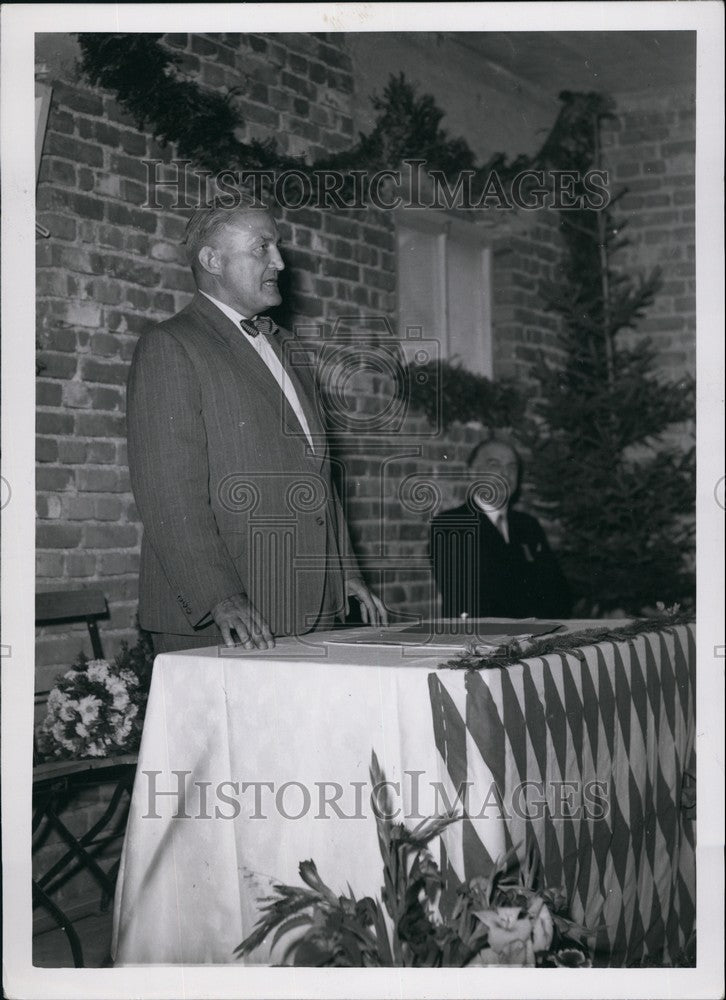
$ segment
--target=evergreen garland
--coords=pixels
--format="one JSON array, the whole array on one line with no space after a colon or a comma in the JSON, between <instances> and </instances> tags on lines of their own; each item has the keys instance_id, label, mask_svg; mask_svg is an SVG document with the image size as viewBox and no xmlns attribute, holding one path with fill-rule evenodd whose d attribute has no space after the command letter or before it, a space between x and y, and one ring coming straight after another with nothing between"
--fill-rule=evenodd
<instances>
[{"instance_id":1,"label":"evergreen garland","mask_svg":"<svg viewBox=\"0 0 726 1000\"><path fill-rule=\"evenodd\" d=\"M410 364L407 368L409 391L409 405L415 410L424 414L432 425L448 430L454 422L478 422L486 426L503 427L519 426L524 418L526 399L519 384L514 379L501 379L494 381L480 374L469 371L459 362L442 359L423 365Z\"/></svg>"},{"instance_id":2,"label":"evergreen garland","mask_svg":"<svg viewBox=\"0 0 726 1000\"><path fill-rule=\"evenodd\" d=\"M440 669L479 669L506 668L527 659L555 654L570 654L581 660L585 659L583 647L605 642L619 642L630 641L642 635L671 629L679 625L692 624L695 620L692 612L681 612L676 606L663 612L658 616L634 621L621 626L586 629L563 635L553 635L538 639L512 642L502 646L491 654L482 654L468 650L456 658L438 665Z\"/></svg>"},{"instance_id":3,"label":"evergreen garland","mask_svg":"<svg viewBox=\"0 0 726 1000\"><path fill-rule=\"evenodd\" d=\"M77 37L81 51L80 68L91 83L113 92L120 105L134 118L139 129L148 131L164 145L175 144L181 157L215 173L225 170L298 170L304 174L323 169L354 169L373 171L396 168L404 158L425 160L429 168L441 170L450 178L467 168L476 171L472 191L480 190L491 170L496 169L501 178L512 176L530 164L529 158L520 156L510 163L504 155L498 152L487 164L477 166L475 155L463 138L450 138L440 124L444 114L430 95L417 95L416 89L402 74L392 75L381 96L372 97L373 108L378 112L376 123L370 135L359 134L359 141L348 150L323 156L308 164L304 157L282 154L276 140L242 142L237 134L245 122L233 102L243 88L235 88L223 96L203 88L183 74L181 56L163 44L163 34L79 33Z\"/></svg>"},{"instance_id":4,"label":"evergreen garland","mask_svg":"<svg viewBox=\"0 0 726 1000\"><path fill-rule=\"evenodd\" d=\"M617 607L636 614L659 593L669 602L693 599L694 575L684 564L684 555L692 551L694 530L691 514L695 493L695 447L686 451L663 442L669 428L694 416L694 387L687 380L668 382L656 376L656 353L651 340L640 338L634 346L622 339L652 303L661 282L657 271L639 278L616 271L611 258L626 245L610 211L622 193L608 207L573 209L560 212L566 257L559 286L546 289L549 305L563 320L561 367L554 368L543 358L539 369L540 393L530 408L531 420L522 421L523 401L512 385L494 384L454 364L444 364L433 384L442 394L444 427L457 420L519 427L532 458L529 466L541 509L562 527L561 556L564 568L580 598L579 612L590 617ZM222 97L183 77L180 56L164 46L161 34L82 34L78 36L82 53L81 68L91 82L114 92L120 104L164 144L175 143L180 155L211 171L297 168L304 173L319 169L395 169L403 159L421 159L453 180L462 170L474 170L474 196L494 169L502 181L528 167L584 172L600 165L601 122L614 115L613 101L603 95L562 92L559 119L534 158L519 156L511 163L500 153L480 167L464 139L450 138L441 125L443 114L429 95L419 96L402 75L391 77L381 96L372 99L378 118L372 131L349 150L308 163L280 153L276 141L242 143L236 136L243 122L234 105L234 91ZM430 416L437 403L413 376L411 405Z\"/></svg>"}]
</instances>

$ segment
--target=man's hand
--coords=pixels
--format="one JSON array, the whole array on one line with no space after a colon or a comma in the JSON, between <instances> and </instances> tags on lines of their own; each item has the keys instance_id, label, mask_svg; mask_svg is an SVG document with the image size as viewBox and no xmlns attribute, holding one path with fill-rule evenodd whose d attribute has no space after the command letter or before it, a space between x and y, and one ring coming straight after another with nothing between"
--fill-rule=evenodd
<instances>
[{"instance_id":1,"label":"man's hand","mask_svg":"<svg viewBox=\"0 0 726 1000\"><path fill-rule=\"evenodd\" d=\"M239 593L223 600L213 608L211 614L221 632L226 646L231 647L236 645L231 633L236 633L240 643L246 650L271 648L275 646L275 640L266 621L252 604L244 593Z\"/></svg>"},{"instance_id":2,"label":"man's hand","mask_svg":"<svg viewBox=\"0 0 726 1000\"><path fill-rule=\"evenodd\" d=\"M388 618L386 608L378 597L370 591L362 579L358 577L346 578L345 584L346 604L346 617L349 612L349 597L356 597L360 603L361 613L364 623L374 626L388 626Z\"/></svg>"}]
</instances>

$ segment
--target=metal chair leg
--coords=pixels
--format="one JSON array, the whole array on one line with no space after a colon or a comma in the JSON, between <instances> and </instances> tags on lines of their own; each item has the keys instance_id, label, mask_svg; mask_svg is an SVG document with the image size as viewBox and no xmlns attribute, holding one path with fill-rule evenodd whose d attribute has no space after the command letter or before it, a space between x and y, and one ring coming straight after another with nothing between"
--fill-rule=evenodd
<instances>
[{"instance_id":1,"label":"metal chair leg","mask_svg":"<svg viewBox=\"0 0 726 1000\"><path fill-rule=\"evenodd\" d=\"M71 921L60 908L50 898L34 880L32 884L34 905L41 905L49 912L60 928L66 935L70 946L75 968L85 968L81 943L77 933Z\"/></svg>"}]
</instances>

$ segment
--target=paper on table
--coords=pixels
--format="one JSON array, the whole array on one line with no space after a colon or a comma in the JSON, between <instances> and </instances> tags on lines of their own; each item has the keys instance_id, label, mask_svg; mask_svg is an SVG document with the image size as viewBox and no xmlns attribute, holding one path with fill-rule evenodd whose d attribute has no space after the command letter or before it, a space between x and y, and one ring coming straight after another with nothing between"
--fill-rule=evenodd
<instances>
[{"instance_id":1,"label":"paper on table","mask_svg":"<svg viewBox=\"0 0 726 1000\"><path fill-rule=\"evenodd\" d=\"M347 637L344 630L337 636L326 638L325 643L348 645L384 646L432 646L439 650L447 648L458 650L470 645L495 649L515 638L524 639L549 633L562 628L561 623L549 621L525 620L442 619L425 621L405 628L395 627L357 631L355 638Z\"/></svg>"}]
</instances>

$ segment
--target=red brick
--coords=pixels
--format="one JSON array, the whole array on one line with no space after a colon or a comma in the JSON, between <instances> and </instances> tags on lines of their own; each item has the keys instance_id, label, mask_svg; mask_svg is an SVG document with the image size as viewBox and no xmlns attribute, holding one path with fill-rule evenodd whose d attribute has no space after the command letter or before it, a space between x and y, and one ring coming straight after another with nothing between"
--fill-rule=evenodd
<instances>
[{"instance_id":1,"label":"red brick","mask_svg":"<svg viewBox=\"0 0 726 1000\"><path fill-rule=\"evenodd\" d=\"M91 407L91 396L89 387L81 382L73 381L66 384L63 388L63 400L66 407L77 409L86 409Z\"/></svg>"},{"instance_id":2,"label":"red brick","mask_svg":"<svg viewBox=\"0 0 726 1000\"><path fill-rule=\"evenodd\" d=\"M73 433L73 416L55 411L36 411L36 432L39 434L60 435Z\"/></svg>"},{"instance_id":3,"label":"red brick","mask_svg":"<svg viewBox=\"0 0 726 1000\"><path fill-rule=\"evenodd\" d=\"M78 412L75 417L75 432L82 436L106 438L119 438L125 435L125 418L115 414L101 414Z\"/></svg>"},{"instance_id":4,"label":"red brick","mask_svg":"<svg viewBox=\"0 0 726 1000\"><path fill-rule=\"evenodd\" d=\"M103 115L104 108L102 98L88 89L72 86L62 81L55 80L53 84L54 88L53 99L60 106L88 115L99 117Z\"/></svg>"},{"instance_id":5,"label":"red brick","mask_svg":"<svg viewBox=\"0 0 726 1000\"><path fill-rule=\"evenodd\" d=\"M77 494L63 497L63 511L65 519L73 521L76 520L85 521L94 517L94 502L93 498L85 495Z\"/></svg>"},{"instance_id":6,"label":"red brick","mask_svg":"<svg viewBox=\"0 0 726 1000\"><path fill-rule=\"evenodd\" d=\"M86 462L87 449L87 443L73 438L59 439L59 462L62 464L82 464Z\"/></svg>"},{"instance_id":7,"label":"red brick","mask_svg":"<svg viewBox=\"0 0 726 1000\"><path fill-rule=\"evenodd\" d=\"M41 165L41 169L39 175L39 183L54 183L72 187L76 185L76 168L73 162L49 156L44 156Z\"/></svg>"},{"instance_id":8,"label":"red brick","mask_svg":"<svg viewBox=\"0 0 726 1000\"><path fill-rule=\"evenodd\" d=\"M48 229L54 239L60 239L72 241L76 238L76 224L75 220L64 215L52 212L40 212L38 215L38 221Z\"/></svg>"},{"instance_id":9,"label":"red brick","mask_svg":"<svg viewBox=\"0 0 726 1000\"><path fill-rule=\"evenodd\" d=\"M106 552L98 555L99 573L103 575L116 576L138 573L139 567L139 554L131 552Z\"/></svg>"},{"instance_id":10,"label":"red brick","mask_svg":"<svg viewBox=\"0 0 726 1000\"><path fill-rule=\"evenodd\" d=\"M86 578L95 576L97 572L97 557L92 554L77 552L70 552L64 556L64 573L67 578Z\"/></svg>"},{"instance_id":11,"label":"red brick","mask_svg":"<svg viewBox=\"0 0 726 1000\"><path fill-rule=\"evenodd\" d=\"M41 491L54 492L67 490L73 488L75 481L75 474L73 470L65 468L59 468L48 466L43 466L36 469L36 490Z\"/></svg>"},{"instance_id":12,"label":"red brick","mask_svg":"<svg viewBox=\"0 0 726 1000\"><path fill-rule=\"evenodd\" d=\"M35 453L36 461L41 462L58 462L58 444L57 439L41 437L36 437L35 448Z\"/></svg>"},{"instance_id":13,"label":"red brick","mask_svg":"<svg viewBox=\"0 0 726 1000\"><path fill-rule=\"evenodd\" d=\"M57 383L38 380L36 383L36 405L41 406L57 406L61 405L62 388Z\"/></svg>"},{"instance_id":14,"label":"red brick","mask_svg":"<svg viewBox=\"0 0 726 1000\"><path fill-rule=\"evenodd\" d=\"M97 143L114 148L118 146L120 142L120 133L119 129L110 123L102 121L94 121L89 119L79 118L79 134L82 138L94 140Z\"/></svg>"},{"instance_id":15,"label":"red brick","mask_svg":"<svg viewBox=\"0 0 726 1000\"><path fill-rule=\"evenodd\" d=\"M140 229L145 232L154 233L157 227L157 217L155 213L149 210L143 210L130 208L122 204L108 202L105 206L105 214L107 221L116 225Z\"/></svg>"},{"instance_id":16,"label":"red brick","mask_svg":"<svg viewBox=\"0 0 726 1000\"><path fill-rule=\"evenodd\" d=\"M351 263L347 263L330 258L324 260L322 266L322 273L327 276L331 276L345 279L354 282L360 281L360 270L357 264Z\"/></svg>"},{"instance_id":17,"label":"red brick","mask_svg":"<svg viewBox=\"0 0 726 1000\"><path fill-rule=\"evenodd\" d=\"M94 498L93 503L94 515L97 520L106 521L120 521L127 504L123 499L117 496L101 496Z\"/></svg>"},{"instance_id":18,"label":"red brick","mask_svg":"<svg viewBox=\"0 0 726 1000\"><path fill-rule=\"evenodd\" d=\"M81 539L81 528L62 524L42 524L36 526L36 547L40 549L64 549L77 547Z\"/></svg>"},{"instance_id":19,"label":"red brick","mask_svg":"<svg viewBox=\"0 0 726 1000\"><path fill-rule=\"evenodd\" d=\"M104 357L113 357L118 355L120 347L121 340L119 336L108 333L100 332L91 334L89 347L92 354Z\"/></svg>"},{"instance_id":20,"label":"red brick","mask_svg":"<svg viewBox=\"0 0 726 1000\"><path fill-rule=\"evenodd\" d=\"M63 555L58 552L36 552L36 576L40 578L48 578L57 579L63 577ZM41 666L43 665L38 659L36 646L36 666Z\"/></svg>"},{"instance_id":21,"label":"red brick","mask_svg":"<svg viewBox=\"0 0 726 1000\"><path fill-rule=\"evenodd\" d=\"M125 412L125 392L122 388L103 386L92 386L90 389L90 396L93 409L97 411Z\"/></svg>"},{"instance_id":22,"label":"red brick","mask_svg":"<svg viewBox=\"0 0 726 1000\"><path fill-rule=\"evenodd\" d=\"M146 155L148 146L148 141L146 136L138 132L124 129L120 131L120 144L122 149L133 157L142 157Z\"/></svg>"},{"instance_id":23,"label":"red brick","mask_svg":"<svg viewBox=\"0 0 726 1000\"><path fill-rule=\"evenodd\" d=\"M85 548L101 548L110 549L132 547L138 545L138 528L133 525L122 525L108 523L101 525L86 524L83 529L83 543Z\"/></svg>"},{"instance_id":24,"label":"red brick","mask_svg":"<svg viewBox=\"0 0 726 1000\"><path fill-rule=\"evenodd\" d=\"M106 441L93 441L88 443L87 448L87 459L89 463L100 464L114 464L116 460L116 447L112 442Z\"/></svg>"},{"instance_id":25,"label":"red brick","mask_svg":"<svg viewBox=\"0 0 726 1000\"><path fill-rule=\"evenodd\" d=\"M62 504L59 496L51 495L47 496L36 494L36 514L39 519L57 519L61 517L62 513Z\"/></svg>"},{"instance_id":26,"label":"red brick","mask_svg":"<svg viewBox=\"0 0 726 1000\"><path fill-rule=\"evenodd\" d=\"M88 357L81 360L81 377L88 382L95 382L110 385L125 385L128 377L128 365L120 362L98 360Z\"/></svg>"},{"instance_id":27,"label":"red brick","mask_svg":"<svg viewBox=\"0 0 726 1000\"><path fill-rule=\"evenodd\" d=\"M103 151L94 143L85 142L78 138L53 132L47 132L44 146L44 155L51 156L56 156L88 166L103 167Z\"/></svg>"}]
</instances>

